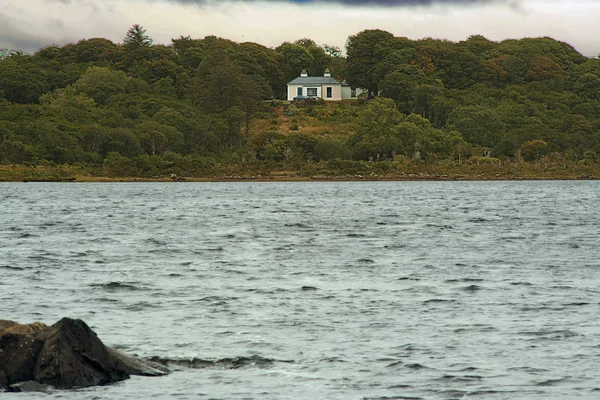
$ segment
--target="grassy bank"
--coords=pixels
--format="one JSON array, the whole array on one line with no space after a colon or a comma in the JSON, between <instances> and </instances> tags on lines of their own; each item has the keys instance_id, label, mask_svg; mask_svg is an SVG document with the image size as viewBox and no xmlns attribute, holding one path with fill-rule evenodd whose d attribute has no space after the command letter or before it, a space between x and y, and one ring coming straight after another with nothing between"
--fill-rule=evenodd
<instances>
[{"instance_id":1,"label":"grassy bank","mask_svg":"<svg viewBox=\"0 0 600 400\"><path fill-rule=\"evenodd\" d=\"M597 163L547 162L543 160L529 163L482 164L459 164L447 162L433 163L370 162L341 160L297 165L258 163L241 163L219 164L204 169L173 167L162 170L140 171L129 171L124 174L103 167L64 165L27 166L23 165L0 165L0 181L9 182L110 182L144 181L155 182L188 181L326 181L394 180L400 181L423 180L565 180L600 179L600 167Z\"/></svg>"}]
</instances>

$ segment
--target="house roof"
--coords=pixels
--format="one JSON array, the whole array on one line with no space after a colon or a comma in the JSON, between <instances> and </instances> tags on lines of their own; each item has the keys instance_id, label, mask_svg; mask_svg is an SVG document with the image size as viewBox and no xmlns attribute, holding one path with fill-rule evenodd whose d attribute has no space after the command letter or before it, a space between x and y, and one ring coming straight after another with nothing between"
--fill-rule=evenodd
<instances>
[{"instance_id":1,"label":"house roof","mask_svg":"<svg viewBox=\"0 0 600 400\"><path fill-rule=\"evenodd\" d=\"M287 84L290 85L302 85L306 86L313 85L318 85L329 84L338 85L342 83L332 77L298 77Z\"/></svg>"}]
</instances>

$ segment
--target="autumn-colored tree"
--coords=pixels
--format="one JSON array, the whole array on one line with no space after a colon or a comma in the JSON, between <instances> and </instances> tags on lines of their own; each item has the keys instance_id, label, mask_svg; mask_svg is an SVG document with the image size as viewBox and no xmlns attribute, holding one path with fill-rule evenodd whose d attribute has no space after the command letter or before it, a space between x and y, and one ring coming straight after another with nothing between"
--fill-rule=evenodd
<instances>
[{"instance_id":1,"label":"autumn-colored tree","mask_svg":"<svg viewBox=\"0 0 600 400\"><path fill-rule=\"evenodd\" d=\"M539 160L542 155L547 147L547 142L539 139L527 141L522 144L520 148L521 154L526 161Z\"/></svg>"}]
</instances>

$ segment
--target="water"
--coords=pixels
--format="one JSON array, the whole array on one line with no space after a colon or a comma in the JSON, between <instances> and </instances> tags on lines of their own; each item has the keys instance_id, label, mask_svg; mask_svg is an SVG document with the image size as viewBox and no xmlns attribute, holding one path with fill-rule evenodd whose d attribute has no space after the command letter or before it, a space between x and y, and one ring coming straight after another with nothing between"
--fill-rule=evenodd
<instances>
[{"instance_id":1,"label":"water","mask_svg":"<svg viewBox=\"0 0 600 400\"><path fill-rule=\"evenodd\" d=\"M142 357L154 356L191 363L162 378L136 378L111 386L52 393L38 398L95 399L471 399L600 399L600 331L598 320L600 297L600 218L596 209L600 199L600 184L594 182L340 182L336 183L125 183L106 184L0 183L0 318L51 323L65 316L84 319L106 344Z\"/></svg>"}]
</instances>

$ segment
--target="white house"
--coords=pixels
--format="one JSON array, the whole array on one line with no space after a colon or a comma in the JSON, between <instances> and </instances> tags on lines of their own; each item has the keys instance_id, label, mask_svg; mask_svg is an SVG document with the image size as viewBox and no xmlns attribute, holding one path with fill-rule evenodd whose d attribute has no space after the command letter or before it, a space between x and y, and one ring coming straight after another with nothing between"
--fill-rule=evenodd
<instances>
[{"instance_id":1,"label":"white house","mask_svg":"<svg viewBox=\"0 0 600 400\"><path fill-rule=\"evenodd\" d=\"M348 85L339 81L332 77L327 68L323 77L309 77L305 69L302 71L301 76L293 80L287 84L288 92L287 96L289 101L293 101L294 97L299 96L315 97L320 98L326 101L340 101L346 99L353 99L364 91L361 89L353 89Z\"/></svg>"}]
</instances>

